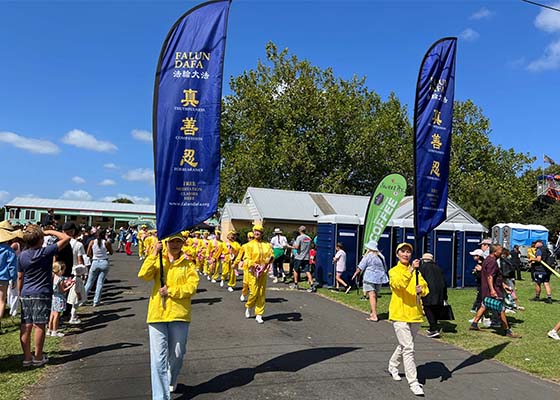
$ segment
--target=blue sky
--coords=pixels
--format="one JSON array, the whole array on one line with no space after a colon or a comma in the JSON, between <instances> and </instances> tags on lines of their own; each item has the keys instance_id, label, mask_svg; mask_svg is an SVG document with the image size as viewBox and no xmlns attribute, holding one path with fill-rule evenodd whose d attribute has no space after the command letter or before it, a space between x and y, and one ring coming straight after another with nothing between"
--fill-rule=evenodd
<instances>
[{"instance_id":1,"label":"blue sky","mask_svg":"<svg viewBox=\"0 0 560 400\"><path fill-rule=\"evenodd\" d=\"M51 198L105 200L124 195L138 202L152 203L154 198L152 146L150 142L154 72L162 43L173 21L199 1L51 1L0 1L0 150L5 167L0 188L0 204L21 195ZM385 98L393 90L412 114L416 79L421 58L432 43L443 36L459 36L455 99L472 99L491 120L493 143L538 157L535 166L542 165L543 153L560 162L556 136L560 90L560 13L545 11L517 0L499 1L424 1L234 0L231 8L224 74L224 94L229 93L228 78L255 67L257 60L264 58L264 46L270 40L321 67L332 67L339 77L366 76L368 86Z\"/></svg>"}]
</instances>

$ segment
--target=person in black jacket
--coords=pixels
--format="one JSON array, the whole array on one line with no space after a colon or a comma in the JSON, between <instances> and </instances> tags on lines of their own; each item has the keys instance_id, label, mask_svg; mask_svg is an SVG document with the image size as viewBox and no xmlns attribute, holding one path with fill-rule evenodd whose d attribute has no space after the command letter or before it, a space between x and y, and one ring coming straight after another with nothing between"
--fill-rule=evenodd
<instances>
[{"instance_id":1,"label":"person in black jacket","mask_svg":"<svg viewBox=\"0 0 560 400\"><path fill-rule=\"evenodd\" d=\"M515 270L516 274L516 280L522 280L521 273L521 263L519 245L514 245L514 246L510 254L511 262Z\"/></svg>"},{"instance_id":2,"label":"person in black jacket","mask_svg":"<svg viewBox=\"0 0 560 400\"><path fill-rule=\"evenodd\" d=\"M426 281L429 289L429 294L422 299L425 314L429 324L429 328L426 333L428 337L435 338L440 337L440 330L438 327L438 316L442 307L447 299L447 286L441 269L435 262L432 254L428 253L423 254L419 270Z\"/></svg>"}]
</instances>

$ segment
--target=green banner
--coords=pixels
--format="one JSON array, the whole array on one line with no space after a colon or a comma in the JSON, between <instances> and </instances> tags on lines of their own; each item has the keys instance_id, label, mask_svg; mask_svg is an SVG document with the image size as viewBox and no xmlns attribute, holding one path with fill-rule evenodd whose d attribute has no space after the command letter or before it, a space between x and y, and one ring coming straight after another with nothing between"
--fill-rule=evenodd
<instances>
[{"instance_id":1,"label":"green banner","mask_svg":"<svg viewBox=\"0 0 560 400\"><path fill-rule=\"evenodd\" d=\"M398 174L392 174L387 176L380 182L372 196L369 203L365 221L365 229L363 243L363 248L371 240L378 242L381 235L400 203L405 194L407 185L404 177Z\"/></svg>"}]
</instances>

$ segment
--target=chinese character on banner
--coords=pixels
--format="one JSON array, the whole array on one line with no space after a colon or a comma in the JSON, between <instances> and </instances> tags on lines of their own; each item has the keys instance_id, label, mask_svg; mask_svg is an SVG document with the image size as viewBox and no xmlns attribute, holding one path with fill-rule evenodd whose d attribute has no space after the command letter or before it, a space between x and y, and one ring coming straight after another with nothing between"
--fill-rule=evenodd
<instances>
[{"instance_id":1,"label":"chinese character on banner","mask_svg":"<svg viewBox=\"0 0 560 400\"><path fill-rule=\"evenodd\" d=\"M191 78L194 78L199 79L200 77L200 75L198 71L193 71L191 75Z\"/></svg>"},{"instance_id":2,"label":"chinese character on banner","mask_svg":"<svg viewBox=\"0 0 560 400\"><path fill-rule=\"evenodd\" d=\"M206 71L202 73L201 78L207 80L205 79L209 79L210 76L208 72L206 72Z\"/></svg>"},{"instance_id":3,"label":"chinese character on banner","mask_svg":"<svg viewBox=\"0 0 560 400\"><path fill-rule=\"evenodd\" d=\"M432 123L438 125L438 126L442 124L443 121L441 119L441 111L437 110L434 110L434 115L432 119Z\"/></svg>"},{"instance_id":4,"label":"chinese character on banner","mask_svg":"<svg viewBox=\"0 0 560 400\"><path fill-rule=\"evenodd\" d=\"M173 77L176 78L181 78L181 71L175 70L173 73Z\"/></svg>"},{"instance_id":5,"label":"chinese character on banner","mask_svg":"<svg viewBox=\"0 0 560 400\"><path fill-rule=\"evenodd\" d=\"M191 105L195 108L199 103L198 99L197 101L196 99L196 95L198 91L190 89L186 89L188 90L183 90L183 94L185 95L185 98L181 100L182 105L185 106Z\"/></svg>"},{"instance_id":6,"label":"chinese character on banner","mask_svg":"<svg viewBox=\"0 0 560 400\"><path fill-rule=\"evenodd\" d=\"M439 150L441 147L442 146L441 137L439 134L435 133L432 136L432 140L431 142L433 149Z\"/></svg>"},{"instance_id":7,"label":"chinese character on banner","mask_svg":"<svg viewBox=\"0 0 560 400\"><path fill-rule=\"evenodd\" d=\"M190 71L188 70L183 70L182 73L182 77L185 78L190 78Z\"/></svg>"},{"instance_id":8,"label":"chinese character on banner","mask_svg":"<svg viewBox=\"0 0 560 400\"><path fill-rule=\"evenodd\" d=\"M194 168L195 167L197 167L198 163L199 162L196 162L194 158L195 154L195 150L191 149L185 149L182 158L180 162L180 166L182 166L185 164L187 164Z\"/></svg>"},{"instance_id":9,"label":"chinese character on banner","mask_svg":"<svg viewBox=\"0 0 560 400\"><path fill-rule=\"evenodd\" d=\"M184 135L189 135L194 136L197 131L200 129L196 127L196 122L197 122L194 118L190 117L192 118L186 118L182 120L183 124L183 126L179 130L183 131Z\"/></svg>"},{"instance_id":10,"label":"chinese character on banner","mask_svg":"<svg viewBox=\"0 0 560 400\"><path fill-rule=\"evenodd\" d=\"M433 161L432 166L430 173L430 175L435 175L438 177L440 177L440 162L438 161Z\"/></svg>"}]
</instances>

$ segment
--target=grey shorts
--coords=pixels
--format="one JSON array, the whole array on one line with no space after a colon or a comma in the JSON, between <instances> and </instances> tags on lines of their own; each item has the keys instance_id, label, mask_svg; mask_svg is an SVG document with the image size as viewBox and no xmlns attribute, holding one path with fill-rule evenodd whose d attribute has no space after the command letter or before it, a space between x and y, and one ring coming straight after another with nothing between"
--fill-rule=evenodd
<instances>
[{"instance_id":1,"label":"grey shorts","mask_svg":"<svg viewBox=\"0 0 560 400\"><path fill-rule=\"evenodd\" d=\"M36 296L32 297L21 297L21 324L46 324L48 323L51 311L52 297L40 296Z\"/></svg>"},{"instance_id":2,"label":"grey shorts","mask_svg":"<svg viewBox=\"0 0 560 400\"><path fill-rule=\"evenodd\" d=\"M382 286L381 284L376 284L367 282L363 282L363 293L366 294L369 292L373 291L377 293L379 292Z\"/></svg>"},{"instance_id":3,"label":"grey shorts","mask_svg":"<svg viewBox=\"0 0 560 400\"><path fill-rule=\"evenodd\" d=\"M296 258L295 263L295 270L299 272L300 273L304 273L311 272L309 261L310 260L297 260Z\"/></svg>"}]
</instances>

